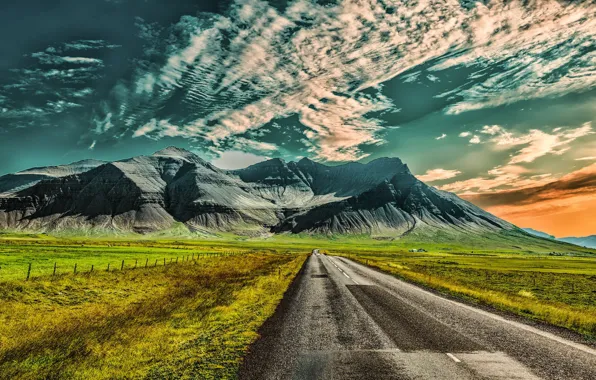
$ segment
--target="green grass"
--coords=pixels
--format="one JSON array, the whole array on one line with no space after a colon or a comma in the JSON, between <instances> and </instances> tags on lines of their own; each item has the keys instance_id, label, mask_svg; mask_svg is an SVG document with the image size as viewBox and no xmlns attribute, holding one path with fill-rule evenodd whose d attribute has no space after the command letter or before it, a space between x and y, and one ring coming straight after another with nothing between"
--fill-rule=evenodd
<instances>
[{"instance_id":1,"label":"green grass","mask_svg":"<svg viewBox=\"0 0 596 380\"><path fill-rule=\"evenodd\" d=\"M519 254L479 251L468 253L441 250L425 253L395 252L387 254L372 251L355 253L350 251L337 250L330 252L344 256L379 269L411 282L421 284L475 302L484 304L529 318L570 329L580 333L591 339L596 338L596 258L588 256L553 256L542 254Z\"/></svg>"},{"instance_id":2,"label":"green grass","mask_svg":"<svg viewBox=\"0 0 596 380\"><path fill-rule=\"evenodd\" d=\"M592 337L596 336L596 251L565 244L530 238L516 231L495 235L417 234L398 239L384 237L287 235L258 238L228 234L210 235L161 234L116 236L63 234L57 236L5 232L0 232L0 379L106 378L201 378L212 379L233 378L247 347L256 337L257 329L273 311L310 250L316 248L355 259L410 281L536 319L575 330ZM411 248L425 248L426 253L408 253ZM29 264L32 268L30 281L25 281ZM55 262L58 268L56 277L52 275ZM126 270L119 270L124 259ZM72 273L76 263L78 274Z\"/></svg>"},{"instance_id":3,"label":"green grass","mask_svg":"<svg viewBox=\"0 0 596 380\"><path fill-rule=\"evenodd\" d=\"M273 312L287 287L303 263L305 255L253 253L226 257L211 257L164 267L50 277L39 277L29 281L12 280L0 283L0 379L36 379L187 378L219 379L233 378L248 345L257 337L256 330Z\"/></svg>"}]
</instances>

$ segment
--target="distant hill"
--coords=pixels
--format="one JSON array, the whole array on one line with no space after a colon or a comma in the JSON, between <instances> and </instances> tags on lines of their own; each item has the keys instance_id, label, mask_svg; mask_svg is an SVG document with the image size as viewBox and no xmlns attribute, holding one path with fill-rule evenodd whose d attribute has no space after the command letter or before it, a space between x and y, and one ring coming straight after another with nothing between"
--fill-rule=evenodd
<instances>
[{"instance_id":1,"label":"distant hill","mask_svg":"<svg viewBox=\"0 0 596 380\"><path fill-rule=\"evenodd\" d=\"M590 235L592 236L580 237L568 237L556 239L559 241L561 241L573 244L584 247L596 249L596 235Z\"/></svg>"},{"instance_id":2,"label":"distant hill","mask_svg":"<svg viewBox=\"0 0 596 380\"><path fill-rule=\"evenodd\" d=\"M548 239L556 240L555 236L539 231L535 230L531 228L524 228L522 229L532 235Z\"/></svg>"},{"instance_id":3,"label":"distant hill","mask_svg":"<svg viewBox=\"0 0 596 380\"><path fill-rule=\"evenodd\" d=\"M380 158L365 164L353 162L336 166L327 166L305 158L297 162L286 162L280 159L273 159L239 170L228 171L217 168L191 152L173 146L149 155L112 162L86 161L64 166L32 169L0 178L0 228L49 231L71 229L95 229L144 233L168 229L180 222L191 231L209 231L342 234L367 234L399 236L417 231L439 230L470 234L518 230L515 226L450 193L429 186L417 179L399 158Z\"/></svg>"},{"instance_id":4,"label":"distant hill","mask_svg":"<svg viewBox=\"0 0 596 380\"><path fill-rule=\"evenodd\" d=\"M556 238L553 236L540 231L535 230L530 228L524 228L523 230L535 236L541 237L568 243L583 247L592 248L596 248L596 235L594 235L583 237L570 237Z\"/></svg>"}]
</instances>

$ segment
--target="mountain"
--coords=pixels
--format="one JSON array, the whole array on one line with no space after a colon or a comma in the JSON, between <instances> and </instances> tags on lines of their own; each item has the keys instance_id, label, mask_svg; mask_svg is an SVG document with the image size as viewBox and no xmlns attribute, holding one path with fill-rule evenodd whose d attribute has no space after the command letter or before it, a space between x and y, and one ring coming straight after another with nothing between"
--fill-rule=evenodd
<instances>
[{"instance_id":1,"label":"mountain","mask_svg":"<svg viewBox=\"0 0 596 380\"><path fill-rule=\"evenodd\" d=\"M62 177L85 172L100 165L105 164L105 162L96 160L84 160L65 165L33 168L16 173L3 176L0 177L0 195L13 193L30 187L45 179Z\"/></svg>"},{"instance_id":2,"label":"mountain","mask_svg":"<svg viewBox=\"0 0 596 380\"><path fill-rule=\"evenodd\" d=\"M529 228L524 228L523 230L535 236L541 237L549 239L568 243L583 247L592 248L596 248L596 235L594 235L583 237L571 237L555 238L554 236L546 234L546 233Z\"/></svg>"},{"instance_id":3,"label":"mountain","mask_svg":"<svg viewBox=\"0 0 596 380\"><path fill-rule=\"evenodd\" d=\"M555 236L539 231L535 230L531 228L523 228L524 231L532 235L543 238L548 239L554 240L556 239Z\"/></svg>"},{"instance_id":4,"label":"mountain","mask_svg":"<svg viewBox=\"0 0 596 380\"><path fill-rule=\"evenodd\" d=\"M590 235L592 236L580 237L569 237L559 238L556 240L560 241L565 242L576 245L589 248L595 248L596 250L596 235Z\"/></svg>"},{"instance_id":5,"label":"mountain","mask_svg":"<svg viewBox=\"0 0 596 380\"><path fill-rule=\"evenodd\" d=\"M114 162L85 161L63 166L33 169L0 178L3 190L0 194L0 228L41 230L90 229L96 228L111 231L132 231L142 233L167 229L178 222L187 226L189 230L211 231L297 233L349 233L399 236L416 230L438 228L461 232L482 232L512 230L516 227L451 194L426 185L415 177L401 160L394 158L381 158L365 164L351 163L335 166L327 166L305 158L297 162L273 159L238 170L228 171L217 168L191 152L170 146L149 156L141 156Z\"/></svg>"}]
</instances>

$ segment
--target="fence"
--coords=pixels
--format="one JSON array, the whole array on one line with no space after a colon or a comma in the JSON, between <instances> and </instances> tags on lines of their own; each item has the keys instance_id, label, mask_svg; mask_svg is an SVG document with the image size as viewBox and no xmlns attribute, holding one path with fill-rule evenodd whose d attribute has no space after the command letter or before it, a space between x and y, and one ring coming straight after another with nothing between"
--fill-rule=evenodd
<instances>
[{"instance_id":1,"label":"fence","mask_svg":"<svg viewBox=\"0 0 596 380\"><path fill-rule=\"evenodd\" d=\"M181 263L190 263L197 264L198 260L210 258L226 257L245 254L251 251L226 251L222 252L194 253L187 255L172 257L167 258L163 256L163 265L161 258L155 259L150 263L150 259L147 257L142 258L139 266L139 259L124 259L119 262L119 268L112 266L113 262L108 262L103 264L106 271L109 272L139 269L146 269L160 267L164 267ZM34 268L33 262L29 262L26 266L26 275L20 278L28 281L33 278L44 277L54 277L69 274L77 275L78 274L90 274L97 270L101 270L99 266L94 263L83 269L78 262L60 265L56 260L50 268L46 267L47 273L37 273L32 277L32 271ZM8 266L0 267L0 280L6 279L15 280L20 279L13 274L11 275L10 267L14 267L16 265ZM69 267L70 269L61 271L61 269ZM2 272L8 272L4 277Z\"/></svg>"}]
</instances>

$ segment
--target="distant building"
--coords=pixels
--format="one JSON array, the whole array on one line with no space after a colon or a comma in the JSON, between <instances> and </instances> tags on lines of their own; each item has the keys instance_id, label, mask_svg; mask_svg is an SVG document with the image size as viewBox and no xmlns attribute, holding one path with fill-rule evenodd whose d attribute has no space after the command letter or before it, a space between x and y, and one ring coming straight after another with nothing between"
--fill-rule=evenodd
<instances>
[{"instance_id":1,"label":"distant building","mask_svg":"<svg viewBox=\"0 0 596 380\"><path fill-rule=\"evenodd\" d=\"M428 252L425 249L410 249L409 252L415 253Z\"/></svg>"},{"instance_id":2,"label":"distant building","mask_svg":"<svg viewBox=\"0 0 596 380\"><path fill-rule=\"evenodd\" d=\"M312 254L319 254L319 249L313 249L312 252Z\"/></svg>"}]
</instances>

